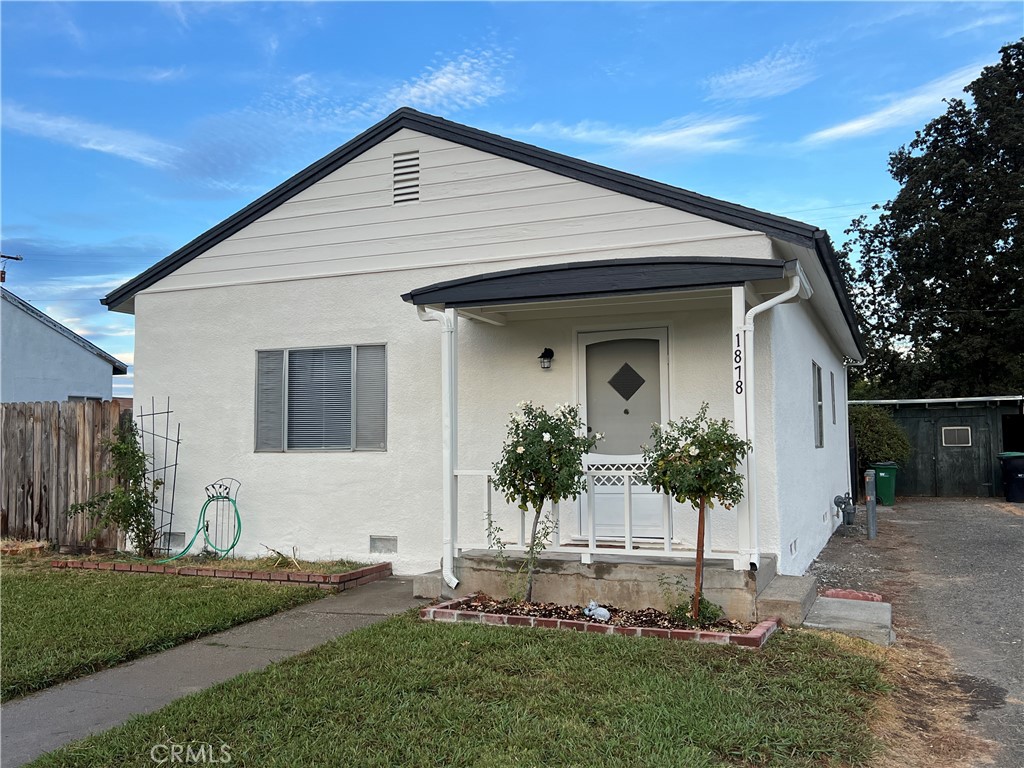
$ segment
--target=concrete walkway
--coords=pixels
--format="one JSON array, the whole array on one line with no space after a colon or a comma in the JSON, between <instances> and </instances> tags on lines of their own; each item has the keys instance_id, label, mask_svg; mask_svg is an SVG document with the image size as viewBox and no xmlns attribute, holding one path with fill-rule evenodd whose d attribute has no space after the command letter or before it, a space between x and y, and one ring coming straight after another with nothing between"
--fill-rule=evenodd
<instances>
[{"instance_id":1,"label":"concrete walkway","mask_svg":"<svg viewBox=\"0 0 1024 768\"><path fill-rule=\"evenodd\" d=\"M261 669L272 663L302 653L339 636L427 602L412 598L412 579L390 578L338 594L155 654L6 703L0 709L0 752L3 768L16 768L47 752L88 735L119 725L135 715L152 712L175 700L246 672Z\"/></svg>"}]
</instances>

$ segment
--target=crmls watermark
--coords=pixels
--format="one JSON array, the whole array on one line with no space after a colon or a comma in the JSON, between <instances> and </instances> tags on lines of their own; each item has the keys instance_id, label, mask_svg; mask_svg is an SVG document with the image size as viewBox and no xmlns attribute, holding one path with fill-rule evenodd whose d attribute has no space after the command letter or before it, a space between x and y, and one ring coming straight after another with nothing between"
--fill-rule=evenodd
<instances>
[{"instance_id":1,"label":"crmls watermark","mask_svg":"<svg viewBox=\"0 0 1024 768\"><path fill-rule=\"evenodd\" d=\"M209 743L194 742L190 743L175 743L157 743L150 749L150 757L155 764L226 764L231 762L231 747L225 743L218 746Z\"/></svg>"}]
</instances>

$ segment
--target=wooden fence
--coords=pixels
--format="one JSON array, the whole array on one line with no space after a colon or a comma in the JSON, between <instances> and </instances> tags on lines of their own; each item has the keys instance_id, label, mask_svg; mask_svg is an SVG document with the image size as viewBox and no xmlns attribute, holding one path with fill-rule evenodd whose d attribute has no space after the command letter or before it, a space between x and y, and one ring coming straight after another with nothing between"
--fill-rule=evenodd
<instances>
[{"instance_id":1,"label":"wooden fence","mask_svg":"<svg viewBox=\"0 0 1024 768\"><path fill-rule=\"evenodd\" d=\"M0 403L0 537L45 540L65 549L77 549L85 544L85 537L92 527L83 514L67 517L66 510L73 504L110 489L113 480L98 476L111 465L109 452L103 448L103 439L112 437L122 414L121 406L114 402L80 402ZM89 546L106 549L123 549L125 537L115 529L108 529Z\"/></svg>"}]
</instances>

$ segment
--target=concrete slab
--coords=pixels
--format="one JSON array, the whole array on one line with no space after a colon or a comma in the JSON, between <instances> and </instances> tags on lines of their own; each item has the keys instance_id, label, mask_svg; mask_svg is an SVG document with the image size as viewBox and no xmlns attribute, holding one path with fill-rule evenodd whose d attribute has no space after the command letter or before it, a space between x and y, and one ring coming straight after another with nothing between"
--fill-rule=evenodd
<instances>
[{"instance_id":1,"label":"concrete slab","mask_svg":"<svg viewBox=\"0 0 1024 768\"><path fill-rule=\"evenodd\" d=\"M813 576L776 576L771 582L757 597L757 619L762 620L772 617L780 618L787 626L798 626L803 622L815 601L817 594L817 579Z\"/></svg>"},{"instance_id":2,"label":"concrete slab","mask_svg":"<svg viewBox=\"0 0 1024 768\"><path fill-rule=\"evenodd\" d=\"M391 615L422 606L425 601L412 599L412 580L393 578L373 583L219 633L3 704L0 740L4 768L15 768L70 742L121 724L133 716L155 711L178 698L199 691L243 673L259 669L322 644L355 629L373 624Z\"/></svg>"},{"instance_id":3,"label":"concrete slab","mask_svg":"<svg viewBox=\"0 0 1024 768\"><path fill-rule=\"evenodd\" d=\"M437 570L414 576L413 581L413 594L415 597L428 598L435 598L441 596L445 586L440 568Z\"/></svg>"},{"instance_id":4,"label":"concrete slab","mask_svg":"<svg viewBox=\"0 0 1024 768\"><path fill-rule=\"evenodd\" d=\"M882 646L889 646L895 642L896 636L892 628L892 612L890 603L873 602L835 598L818 597L804 621L803 626L816 629L830 630L867 640Z\"/></svg>"}]
</instances>

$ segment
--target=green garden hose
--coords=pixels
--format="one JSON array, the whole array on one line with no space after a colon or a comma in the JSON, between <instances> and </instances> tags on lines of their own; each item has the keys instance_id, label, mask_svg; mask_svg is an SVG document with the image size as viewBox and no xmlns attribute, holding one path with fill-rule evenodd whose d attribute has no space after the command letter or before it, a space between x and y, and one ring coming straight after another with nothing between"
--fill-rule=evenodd
<instances>
[{"instance_id":1,"label":"green garden hose","mask_svg":"<svg viewBox=\"0 0 1024 768\"><path fill-rule=\"evenodd\" d=\"M222 492L210 495L209 489L214 488L226 490L226 486L221 485L219 480L218 484L208 486L208 497L201 510L196 530L192 538L180 553L172 557L157 562L160 563L168 563L179 559L188 554L202 532L205 542L205 546L219 554L221 559L227 556L236 546L240 538L242 526L240 514L235 499L231 496ZM233 511L235 524L233 538L228 547L222 548L217 546L210 538L209 524L206 518L207 509L212 502L225 502L229 502Z\"/></svg>"}]
</instances>

